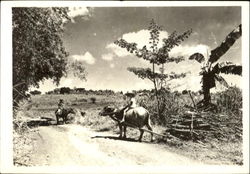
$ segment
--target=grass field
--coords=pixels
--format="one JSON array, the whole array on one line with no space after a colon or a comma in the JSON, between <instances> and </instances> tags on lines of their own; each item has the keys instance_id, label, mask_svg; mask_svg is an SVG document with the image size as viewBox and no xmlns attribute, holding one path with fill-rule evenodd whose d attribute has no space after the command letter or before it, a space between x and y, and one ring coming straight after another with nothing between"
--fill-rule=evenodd
<instances>
[{"instance_id":1,"label":"grass field","mask_svg":"<svg viewBox=\"0 0 250 174\"><path fill-rule=\"evenodd\" d=\"M165 144L167 149L179 154L181 154L200 161L210 164L234 164L241 165L243 164L242 143L242 139L235 134L232 130L236 124L242 126L241 115L237 115L228 113L221 112L219 113L214 113L208 116L207 121L217 119L219 124L225 124L221 128L219 134L223 134L223 138L214 137L218 134L206 134L206 141L198 143L191 141L187 141L176 139L167 140L157 136L155 143ZM119 131L116 123L108 117L103 117L98 114L104 106L111 105L122 106L124 101L122 94L106 95L95 95L77 94L55 95L36 95L31 97L31 102L23 102L21 109L17 113L16 117L31 117L29 118L47 117L55 119L55 113L59 99L63 99L65 103L65 107L71 107L81 111L86 112L86 114L79 124L98 132L111 132L117 134L117 137ZM191 103L190 99L186 96L180 96L165 102L169 102L170 107L167 107L165 112L171 114L178 114L178 112L182 112L182 106L186 103ZM169 125L160 125L156 122L153 122L153 128L155 132L163 134ZM127 136L133 138L138 138L139 134L139 131L128 127ZM142 101L147 105L149 110L155 110L152 108L152 100L145 101L145 97L137 100ZM149 134L145 132L143 141L149 141ZM96 100L94 104L90 99L94 97ZM173 104L173 100L179 102ZM79 112L76 117L80 117ZM176 107L180 107L177 110Z\"/></svg>"}]
</instances>

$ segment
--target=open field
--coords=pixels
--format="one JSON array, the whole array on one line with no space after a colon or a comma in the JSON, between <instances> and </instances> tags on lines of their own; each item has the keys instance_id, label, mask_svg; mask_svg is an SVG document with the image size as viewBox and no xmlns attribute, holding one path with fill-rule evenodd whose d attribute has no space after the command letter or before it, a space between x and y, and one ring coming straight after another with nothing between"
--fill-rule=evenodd
<instances>
[{"instance_id":1,"label":"open field","mask_svg":"<svg viewBox=\"0 0 250 174\"><path fill-rule=\"evenodd\" d=\"M241 117L234 114L219 113L219 114L212 113L207 116L207 122L217 120L220 132L212 133L206 132L204 141L194 142L190 140L184 140L169 136L169 140L156 135L156 141L152 144L153 148L158 147L158 146L172 153L183 156L191 160L195 160L205 164L226 164L243 165L242 145L242 138L237 136L234 132L234 128L236 125L242 125L241 121ZM102 117L98 114L104 106L111 105L122 106L123 99L121 94L107 95L97 95L70 94L66 95L40 95L32 96L31 102L24 102L22 106L22 110L18 111L16 119L31 118L38 118L45 117L55 119L54 111L57 109L57 103L59 99L64 99L66 107L71 107L83 112L86 112L85 116L67 127L69 130L74 129L74 125L78 123L79 124L90 131L92 135L99 136L105 136L118 137L119 131L116 123L108 117ZM37 142L41 141L41 136L39 136L39 132L49 130L44 130L47 126L36 126L22 134L22 136L14 132L14 138L15 142L14 147L20 147L17 149L13 149L16 155L14 161L16 165L39 165L39 163L34 162L31 153L37 146ZM153 128L154 132L165 134L169 124L164 125L160 125L154 122ZM128 141L137 139L139 135L139 131L134 129L128 128L127 133ZM142 142L148 144L150 139L149 133L145 132ZM48 128L56 130L56 126L52 124L56 123L52 121ZM96 97L96 102L92 104L91 97ZM27 156L28 160L24 161L25 158L19 158L24 155ZM74 117L80 118L79 111ZM128 143L125 141L119 141L119 144ZM105 141L112 141L112 139L105 139ZM188 100L187 96L183 101ZM27 142L23 140L27 138Z\"/></svg>"}]
</instances>

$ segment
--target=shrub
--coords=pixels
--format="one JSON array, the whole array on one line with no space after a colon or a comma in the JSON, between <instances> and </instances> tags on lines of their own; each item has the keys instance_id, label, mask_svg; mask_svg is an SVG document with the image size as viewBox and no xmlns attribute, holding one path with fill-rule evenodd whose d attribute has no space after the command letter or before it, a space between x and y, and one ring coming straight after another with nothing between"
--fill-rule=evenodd
<instances>
[{"instance_id":1,"label":"shrub","mask_svg":"<svg viewBox=\"0 0 250 174\"><path fill-rule=\"evenodd\" d=\"M81 99L79 99L78 102L87 102L87 99L83 98Z\"/></svg>"},{"instance_id":2,"label":"shrub","mask_svg":"<svg viewBox=\"0 0 250 174\"><path fill-rule=\"evenodd\" d=\"M90 99L93 104L97 103L96 102L96 98L95 97L91 97Z\"/></svg>"}]
</instances>

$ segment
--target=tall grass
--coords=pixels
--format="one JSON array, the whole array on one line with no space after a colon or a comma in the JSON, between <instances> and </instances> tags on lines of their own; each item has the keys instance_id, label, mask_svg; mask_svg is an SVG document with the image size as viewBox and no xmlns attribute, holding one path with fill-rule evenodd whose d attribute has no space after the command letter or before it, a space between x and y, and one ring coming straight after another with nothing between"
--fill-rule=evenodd
<instances>
[{"instance_id":1,"label":"tall grass","mask_svg":"<svg viewBox=\"0 0 250 174\"><path fill-rule=\"evenodd\" d=\"M150 94L138 99L138 103L139 105L144 107L149 110L152 120L153 124L162 125L167 125L170 121L171 116L175 115L179 115L183 113L185 109L185 105L191 104L192 101L188 95L182 95L181 93L177 92L172 93L172 92L162 90L159 94L160 104L160 111L163 117L159 117L157 113L157 105L156 107L157 102L154 96L154 94Z\"/></svg>"},{"instance_id":2,"label":"tall grass","mask_svg":"<svg viewBox=\"0 0 250 174\"><path fill-rule=\"evenodd\" d=\"M241 112L240 110L242 107L242 92L239 88L235 87L230 87L225 91L218 93L216 93L214 97L215 97L215 101L219 110L219 112L230 112L235 114L239 114Z\"/></svg>"},{"instance_id":3,"label":"tall grass","mask_svg":"<svg viewBox=\"0 0 250 174\"><path fill-rule=\"evenodd\" d=\"M27 119L33 117L33 113L30 110L30 109L32 105L30 101L24 100L20 100L19 103L18 107L13 113L13 161L14 165L21 166L30 166L30 156L32 149L33 145L33 141L29 135L31 134L32 130L28 127L27 123Z\"/></svg>"},{"instance_id":4,"label":"tall grass","mask_svg":"<svg viewBox=\"0 0 250 174\"><path fill-rule=\"evenodd\" d=\"M185 110L189 110L184 106L189 106L193 107L193 103L189 95L190 94L184 94L177 92L162 91L159 93L159 97L161 102L160 109L161 113L164 117L163 118L165 119L160 118L157 114L157 108L156 106L157 102L153 94L149 94L138 98L138 104L148 109L152 116L152 121L154 124L163 125L168 125L171 119L171 116L175 115L182 115ZM220 92L213 94L212 99L213 97L212 103L216 104L216 105L218 109L218 113L224 113L228 114L232 113L238 115L242 114L241 113L240 109L242 108L242 92L239 88L235 87L231 87L226 90L227 91ZM196 105L202 98L202 95L199 95L199 93L191 93L192 96Z\"/></svg>"}]
</instances>

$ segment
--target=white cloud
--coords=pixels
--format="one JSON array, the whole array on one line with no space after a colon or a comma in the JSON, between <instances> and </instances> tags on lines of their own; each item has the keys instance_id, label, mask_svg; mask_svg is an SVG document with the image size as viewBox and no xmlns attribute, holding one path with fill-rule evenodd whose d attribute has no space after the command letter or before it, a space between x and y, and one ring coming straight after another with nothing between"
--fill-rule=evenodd
<instances>
[{"instance_id":1,"label":"white cloud","mask_svg":"<svg viewBox=\"0 0 250 174\"><path fill-rule=\"evenodd\" d=\"M114 68L115 66L115 64L111 63L110 66L110 68Z\"/></svg>"},{"instance_id":2,"label":"white cloud","mask_svg":"<svg viewBox=\"0 0 250 174\"><path fill-rule=\"evenodd\" d=\"M127 33L122 36L122 38L129 42L133 42L137 43L139 48L142 48L145 44L148 48L149 47L149 43L150 39L149 41L150 35L149 30L139 30L141 31L135 32ZM161 47L163 43L162 40L163 38L167 38L168 37L168 33L165 31L161 31L159 37L159 42L158 46Z\"/></svg>"},{"instance_id":3,"label":"white cloud","mask_svg":"<svg viewBox=\"0 0 250 174\"><path fill-rule=\"evenodd\" d=\"M129 55L132 53L127 52L127 50L123 48L121 48L113 43L109 44L105 47L108 49L119 57L124 57Z\"/></svg>"},{"instance_id":4,"label":"white cloud","mask_svg":"<svg viewBox=\"0 0 250 174\"><path fill-rule=\"evenodd\" d=\"M114 56L112 53L110 53L102 55L102 59L108 61L112 61Z\"/></svg>"},{"instance_id":5,"label":"white cloud","mask_svg":"<svg viewBox=\"0 0 250 174\"><path fill-rule=\"evenodd\" d=\"M124 39L128 42L132 43L133 42L137 43L137 47L140 48L142 48L145 44L149 49L149 41L150 35L149 30L144 30L144 29L137 32L132 32L124 34L122 37ZM120 57L124 57L132 54L125 50L127 49L121 48L113 43L106 45L106 48L110 50L115 54ZM161 33L160 31L160 35L159 37L160 41L159 42L158 47L161 47L163 43L162 40L163 38L167 38L168 37L168 33L166 31L162 31Z\"/></svg>"},{"instance_id":6,"label":"white cloud","mask_svg":"<svg viewBox=\"0 0 250 174\"><path fill-rule=\"evenodd\" d=\"M195 53L199 53L203 54L206 59L207 55L207 52L209 55L210 51L210 47L206 45L200 44L198 45L187 45L183 46L181 45L177 47L175 47L171 50L169 54L172 56L190 56Z\"/></svg>"},{"instance_id":7,"label":"white cloud","mask_svg":"<svg viewBox=\"0 0 250 174\"><path fill-rule=\"evenodd\" d=\"M68 15L73 18L77 16L82 16L90 14L89 13L89 12L88 8L84 7L69 7L69 10Z\"/></svg>"},{"instance_id":8,"label":"white cloud","mask_svg":"<svg viewBox=\"0 0 250 174\"><path fill-rule=\"evenodd\" d=\"M148 89L152 89L153 87L153 86L152 82L148 80L144 80L140 79L141 80L137 80L137 81L132 88L137 89L135 90Z\"/></svg>"},{"instance_id":9,"label":"white cloud","mask_svg":"<svg viewBox=\"0 0 250 174\"><path fill-rule=\"evenodd\" d=\"M169 81L168 84L172 90L176 90L181 91L185 89L189 89L193 91L197 91L201 89L201 83L200 85L201 76L199 76L200 68L201 66L202 65L197 62L192 60L185 60L187 61L183 61L177 64L176 63L172 63L166 64L166 73L174 72L178 74L183 73L187 73L186 76L186 77Z\"/></svg>"},{"instance_id":10,"label":"white cloud","mask_svg":"<svg viewBox=\"0 0 250 174\"><path fill-rule=\"evenodd\" d=\"M209 54L210 52L210 47L206 45L202 44L198 44L200 45L187 45L183 46L181 45L177 47L174 47L170 52L170 56L185 56L187 57L197 52L203 54L206 59L208 53ZM148 49L150 47L149 42L150 35L149 30L144 30L144 29L137 32L132 32L124 34L122 37L124 39L128 42L132 43L133 42L137 43L137 47L140 48L141 48L145 45L146 45ZM133 54L130 53L125 49L118 46L113 43L106 45L106 48L119 57L123 57L128 56ZM162 39L164 38L168 38L168 32L166 31L161 31L160 34L158 46L158 48L162 47L163 44Z\"/></svg>"},{"instance_id":11,"label":"white cloud","mask_svg":"<svg viewBox=\"0 0 250 174\"><path fill-rule=\"evenodd\" d=\"M69 10L68 14L71 19L71 22L75 23L74 18L78 16L82 16L83 18L87 20L89 16L90 17L91 16L89 8L85 7L69 7Z\"/></svg>"},{"instance_id":12,"label":"white cloud","mask_svg":"<svg viewBox=\"0 0 250 174\"><path fill-rule=\"evenodd\" d=\"M191 74L187 74L187 76L185 78L175 79L169 82L171 90L176 91L174 90L181 91L186 90L199 91L201 88L201 83L200 85L201 78L202 77L197 74L193 73Z\"/></svg>"},{"instance_id":13,"label":"white cloud","mask_svg":"<svg viewBox=\"0 0 250 174\"><path fill-rule=\"evenodd\" d=\"M91 53L87 52L83 55L74 55L70 56L73 57L71 58L78 61L82 61L86 63L91 65L95 64L96 60L92 55Z\"/></svg>"}]
</instances>

